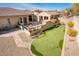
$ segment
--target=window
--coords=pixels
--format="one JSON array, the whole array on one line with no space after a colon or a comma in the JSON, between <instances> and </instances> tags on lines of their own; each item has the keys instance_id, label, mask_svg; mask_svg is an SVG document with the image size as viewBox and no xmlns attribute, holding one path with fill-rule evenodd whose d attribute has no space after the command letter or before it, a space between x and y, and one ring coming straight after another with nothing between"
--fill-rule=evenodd
<instances>
[{"instance_id":1,"label":"window","mask_svg":"<svg viewBox=\"0 0 79 59\"><path fill-rule=\"evenodd\" d=\"M53 17L55 16L51 16L51 19L55 18Z\"/></svg>"},{"instance_id":2,"label":"window","mask_svg":"<svg viewBox=\"0 0 79 59\"><path fill-rule=\"evenodd\" d=\"M11 24L10 19L9 17L8 19L7 19L9 24Z\"/></svg>"},{"instance_id":3,"label":"window","mask_svg":"<svg viewBox=\"0 0 79 59\"><path fill-rule=\"evenodd\" d=\"M46 16L43 17L45 18L43 19L48 20L48 17Z\"/></svg>"},{"instance_id":4,"label":"window","mask_svg":"<svg viewBox=\"0 0 79 59\"><path fill-rule=\"evenodd\" d=\"M40 20L43 20L43 16L39 16Z\"/></svg>"}]
</instances>

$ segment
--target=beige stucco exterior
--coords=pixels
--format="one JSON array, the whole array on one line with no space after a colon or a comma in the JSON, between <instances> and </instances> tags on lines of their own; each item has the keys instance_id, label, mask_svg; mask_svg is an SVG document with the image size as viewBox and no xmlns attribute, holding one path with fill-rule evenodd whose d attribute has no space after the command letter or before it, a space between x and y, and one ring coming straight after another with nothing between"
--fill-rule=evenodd
<instances>
[{"instance_id":1,"label":"beige stucco exterior","mask_svg":"<svg viewBox=\"0 0 79 59\"><path fill-rule=\"evenodd\" d=\"M40 21L40 16L44 17L43 18L43 22L51 21L50 20L50 15L45 12L40 12L42 13L38 14L38 19L39 17L38 21ZM48 19L44 19L45 16L49 18Z\"/></svg>"},{"instance_id":2,"label":"beige stucco exterior","mask_svg":"<svg viewBox=\"0 0 79 59\"><path fill-rule=\"evenodd\" d=\"M23 19L25 17L27 22L28 23L29 23L29 19L28 16L3 16L4 17L0 17L0 28L3 28L7 26L10 27L15 27L18 23L20 20L21 17ZM8 20L9 18L9 22ZM9 23L10 21L10 25Z\"/></svg>"},{"instance_id":3,"label":"beige stucco exterior","mask_svg":"<svg viewBox=\"0 0 79 59\"><path fill-rule=\"evenodd\" d=\"M12 16L14 15L10 16L0 16L0 29L2 29L6 27L13 27L17 26L21 19L23 21L21 22L25 24L26 22L26 25L30 23L37 22L38 22L44 25L49 21L51 21L51 16L55 16L57 15L52 15L46 12L42 12L40 13L36 13L28 15L19 15L15 16L17 15ZM54 21L56 20L52 18L52 21ZM30 17L31 15L31 21L30 19L29 15ZM42 16L42 20L41 18Z\"/></svg>"},{"instance_id":4,"label":"beige stucco exterior","mask_svg":"<svg viewBox=\"0 0 79 59\"><path fill-rule=\"evenodd\" d=\"M46 24L46 22L51 21L55 21L56 20L55 17L58 17L58 14L53 15L55 14L53 13L49 12L51 13L47 12L42 12L40 13L35 13L37 17L38 22L40 22L40 21L44 24ZM41 18L42 16L42 20Z\"/></svg>"},{"instance_id":5,"label":"beige stucco exterior","mask_svg":"<svg viewBox=\"0 0 79 59\"><path fill-rule=\"evenodd\" d=\"M9 16L10 17L0 17L0 28L7 27L5 26L10 26L8 22L8 19L10 19L10 22L12 27L17 24L18 20L19 22L19 17L15 17L17 16L13 17Z\"/></svg>"}]
</instances>

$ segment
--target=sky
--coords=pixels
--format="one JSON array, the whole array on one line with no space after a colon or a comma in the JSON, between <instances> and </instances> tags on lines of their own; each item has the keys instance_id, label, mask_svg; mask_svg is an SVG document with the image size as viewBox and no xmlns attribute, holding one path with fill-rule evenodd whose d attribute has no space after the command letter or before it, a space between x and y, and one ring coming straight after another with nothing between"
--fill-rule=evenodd
<instances>
[{"instance_id":1,"label":"sky","mask_svg":"<svg viewBox=\"0 0 79 59\"><path fill-rule=\"evenodd\" d=\"M0 7L9 7L19 9L23 9L21 10L28 9L35 9L48 10L61 10L71 7L72 4L70 3L0 3Z\"/></svg>"}]
</instances>

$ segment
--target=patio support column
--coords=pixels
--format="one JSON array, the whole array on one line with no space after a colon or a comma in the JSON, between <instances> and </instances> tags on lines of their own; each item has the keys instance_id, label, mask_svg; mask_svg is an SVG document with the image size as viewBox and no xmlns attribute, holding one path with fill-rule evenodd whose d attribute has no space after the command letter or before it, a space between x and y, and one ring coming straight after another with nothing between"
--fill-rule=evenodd
<instances>
[{"instance_id":1,"label":"patio support column","mask_svg":"<svg viewBox=\"0 0 79 59\"><path fill-rule=\"evenodd\" d=\"M27 24L29 24L29 16L27 16Z\"/></svg>"},{"instance_id":2,"label":"patio support column","mask_svg":"<svg viewBox=\"0 0 79 59\"><path fill-rule=\"evenodd\" d=\"M42 23L46 23L44 21L44 16L42 16Z\"/></svg>"},{"instance_id":3,"label":"patio support column","mask_svg":"<svg viewBox=\"0 0 79 59\"><path fill-rule=\"evenodd\" d=\"M37 16L37 22L41 21L39 20L39 16Z\"/></svg>"},{"instance_id":4,"label":"patio support column","mask_svg":"<svg viewBox=\"0 0 79 59\"><path fill-rule=\"evenodd\" d=\"M22 16L22 22L24 25L24 20Z\"/></svg>"},{"instance_id":5,"label":"patio support column","mask_svg":"<svg viewBox=\"0 0 79 59\"><path fill-rule=\"evenodd\" d=\"M42 16L43 18L43 22L44 20L44 16Z\"/></svg>"},{"instance_id":6,"label":"patio support column","mask_svg":"<svg viewBox=\"0 0 79 59\"><path fill-rule=\"evenodd\" d=\"M24 24L24 20L22 16L21 18L21 22L20 25L21 23L20 29L23 30L24 28L23 29Z\"/></svg>"},{"instance_id":7,"label":"patio support column","mask_svg":"<svg viewBox=\"0 0 79 59\"><path fill-rule=\"evenodd\" d=\"M32 16L32 22L33 20L33 14Z\"/></svg>"},{"instance_id":8,"label":"patio support column","mask_svg":"<svg viewBox=\"0 0 79 59\"><path fill-rule=\"evenodd\" d=\"M51 16L48 16L48 20L50 21Z\"/></svg>"}]
</instances>

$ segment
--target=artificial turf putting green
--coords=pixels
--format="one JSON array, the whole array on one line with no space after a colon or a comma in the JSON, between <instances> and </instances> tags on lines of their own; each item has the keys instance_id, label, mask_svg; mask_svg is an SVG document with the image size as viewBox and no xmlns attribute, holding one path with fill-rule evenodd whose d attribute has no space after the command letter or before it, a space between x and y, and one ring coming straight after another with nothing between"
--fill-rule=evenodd
<instances>
[{"instance_id":1,"label":"artificial turf putting green","mask_svg":"<svg viewBox=\"0 0 79 59\"><path fill-rule=\"evenodd\" d=\"M32 42L31 49L33 54L35 55L42 56L42 55L45 56L60 56L61 55L61 51L63 43L64 35L65 30L64 26L59 26L58 28L50 29L52 30L47 30L45 33L41 35Z\"/></svg>"}]
</instances>

